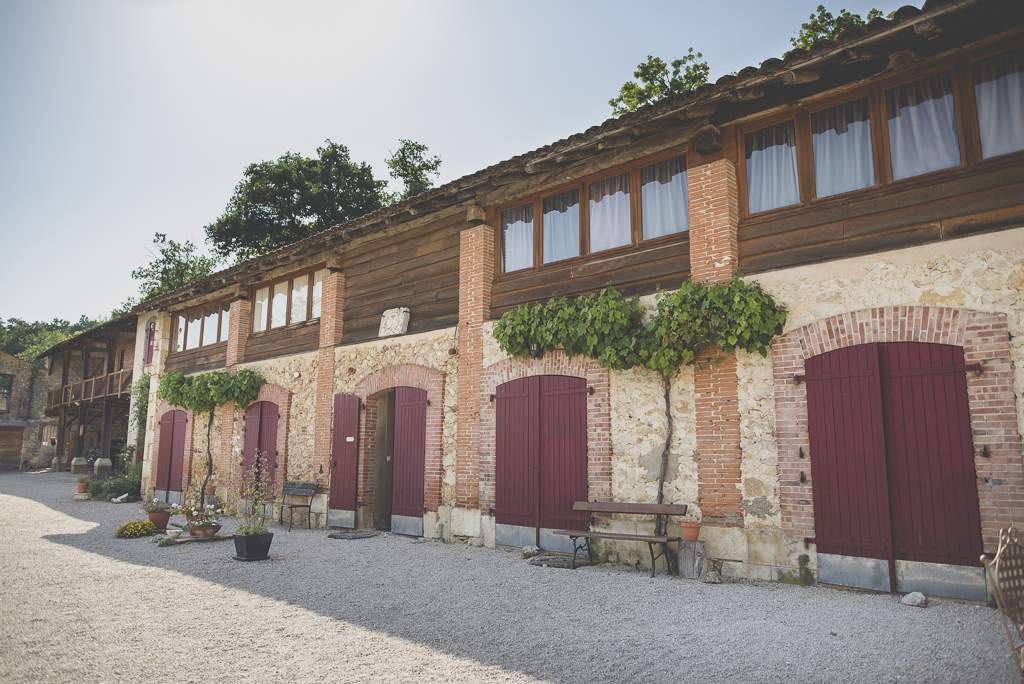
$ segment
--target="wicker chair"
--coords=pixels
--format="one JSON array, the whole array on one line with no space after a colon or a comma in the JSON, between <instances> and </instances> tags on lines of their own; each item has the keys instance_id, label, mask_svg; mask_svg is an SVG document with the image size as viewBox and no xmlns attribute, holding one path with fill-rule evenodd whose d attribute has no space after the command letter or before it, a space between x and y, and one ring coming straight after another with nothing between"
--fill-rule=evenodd
<instances>
[{"instance_id":1,"label":"wicker chair","mask_svg":"<svg viewBox=\"0 0 1024 684\"><path fill-rule=\"evenodd\" d=\"M1024 682L1024 545L1017 530L1012 527L1000 530L998 547L995 556L991 560L982 555L982 560L991 579L996 600L1022 682Z\"/></svg>"}]
</instances>

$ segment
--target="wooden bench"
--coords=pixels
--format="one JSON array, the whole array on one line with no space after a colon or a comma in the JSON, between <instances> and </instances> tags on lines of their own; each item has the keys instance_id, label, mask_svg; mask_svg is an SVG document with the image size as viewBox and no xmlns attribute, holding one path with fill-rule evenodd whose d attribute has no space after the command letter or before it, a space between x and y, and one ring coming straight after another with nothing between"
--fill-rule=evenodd
<instances>
[{"instance_id":1,"label":"wooden bench","mask_svg":"<svg viewBox=\"0 0 1024 684\"><path fill-rule=\"evenodd\" d=\"M280 502L273 502L280 506L279 517L279 523L283 526L283 510L289 509L289 531L291 530L293 514L294 509L307 509L307 527L311 529L311 507L313 499L317 492L319 485L318 479L316 482L310 482L290 481L286 482L282 490L282 497ZM306 503L289 503L285 501L288 496L306 497Z\"/></svg>"},{"instance_id":2,"label":"wooden bench","mask_svg":"<svg viewBox=\"0 0 1024 684\"><path fill-rule=\"evenodd\" d=\"M682 537L664 535L669 516L682 516L686 514L688 506L684 504L654 504L599 502L576 502L573 507L574 512L588 512L587 530L556 530L554 534L568 536L573 541L574 550L572 568L575 569L576 556L579 551L586 547L589 559L593 561L588 539L603 539L647 542L652 562L651 578L655 576L655 561L664 555L670 574L678 575L678 568L668 551L668 544L681 541ZM647 515L655 517L655 535L631 534L597 531L590 530L594 513L605 514L620 514ZM655 557L654 547L657 543L661 548L661 552Z\"/></svg>"}]
</instances>

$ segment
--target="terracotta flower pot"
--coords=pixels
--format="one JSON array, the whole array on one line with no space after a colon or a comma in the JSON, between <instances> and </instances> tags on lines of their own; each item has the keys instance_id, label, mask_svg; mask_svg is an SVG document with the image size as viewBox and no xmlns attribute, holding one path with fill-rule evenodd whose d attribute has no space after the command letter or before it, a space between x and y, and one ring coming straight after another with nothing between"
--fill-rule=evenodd
<instances>
[{"instance_id":1,"label":"terracotta flower pot","mask_svg":"<svg viewBox=\"0 0 1024 684\"><path fill-rule=\"evenodd\" d=\"M212 539L221 528L221 525L215 525L211 526L202 526L204 527L189 526L189 532L190 536L201 539Z\"/></svg>"},{"instance_id":2,"label":"terracotta flower pot","mask_svg":"<svg viewBox=\"0 0 1024 684\"><path fill-rule=\"evenodd\" d=\"M171 514L168 510L164 512L151 512L147 513L150 522L152 522L158 531L162 532L166 530Z\"/></svg>"},{"instance_id":3,"label":"terracotta flower pot","mask_svg":"<svg viewBox=\"0 0 1024 684\"><path fill-rule=\"evenodd\" d=\"M205 489L205 494L208 496L216 496L217 485L207 485Z\"/></svg>"},{"instance_id":4,"label":"terracotta flower pot","mask_svg":"<svg viewBox=\"0 0 1024 684\"><path fill-rule=\"evenodd\" d=\"M688 541L698 541L699 533L701 527L701 523L691 522L681 522L680 524L682 528L684 539Z\"/></svg>"},{"instance_id":5,"label":"terracotta flower pot","mask_svg":"<svg viewBox=\"0 0 1024 684\"><path fill-rule=\"evenodd\" d=\"M78 493L86 493L89 483L85 482L76 483Z\"/></svg>"}]
</instances>

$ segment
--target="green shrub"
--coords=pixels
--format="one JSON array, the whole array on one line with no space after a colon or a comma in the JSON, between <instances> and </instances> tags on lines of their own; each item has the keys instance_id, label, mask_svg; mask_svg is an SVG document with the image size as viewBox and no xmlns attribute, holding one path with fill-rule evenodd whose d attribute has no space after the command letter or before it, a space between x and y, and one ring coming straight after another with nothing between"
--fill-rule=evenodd
<instances>
[{"instance_id":1,"label":"green shrub","mask_svg":"<svg viewBox=\"0 0 1024 684\"><path fill-rule=\"evenodd\" d=\"M176 540L169 537L162 538L157 544L158 547L162 547L177 546Z\"/></svg>"},{"instance_id":2,"label":"green shrub","mask_svg":"<svg viewBox=\"0 0 1024 684\"><path fill-rule=\"evenodd\" d=\"M147 520L133 520L125 523L120 526L115 533L115 538L130 539L151 536L157 533L157 529L153 523Z\"/></svg>"},{"instance_id":3,"label":"green shrub","mask_svg":"<svg viewBox=\"0 0 1024 684\"><path fill-rule=\"evenodd\" d=\"M96 480L91 480L87 488L87 491L91 496L96 497L101 496L103 492L104 486L104 482Z\"/></svg>"},{"instance_id":4,"label":"green shrub","mask_svg":"<svg viewBox=\"0 0 1024 684\"><path fill-rule=\"evenodd\" d=\"M102 495L106 497L118 497L125 494L136 495L140 495L140 483L123 477L121 478L115 478L108 480L103 484Z\"/></svg>"},{"instance_id":5,"label":"green shrub","mask_svg":"<svg viewBox=\"0 0 1024 684\"><path fill-rule=\"evenodd\" d=\"M128 479L132 481L141 483L142 475L142 463L140 462L132 466L129 474Z\"/></svg>"}]
</instances>

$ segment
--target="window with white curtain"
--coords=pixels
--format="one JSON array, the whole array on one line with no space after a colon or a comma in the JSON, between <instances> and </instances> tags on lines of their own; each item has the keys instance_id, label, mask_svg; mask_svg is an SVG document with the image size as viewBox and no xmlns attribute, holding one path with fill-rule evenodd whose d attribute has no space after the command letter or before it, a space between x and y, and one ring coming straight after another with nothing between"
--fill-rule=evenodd
<instances>
[{"instance_id":1,"label":"window with white curtain","mask_svg":"<svg viewBox=\"0 0 1024 684\"><path fill-rule=\"evenodd\" d=\"M680 156L655 164L642 167L640 173L641 191L642 233L643 239L647 240L688 230L688 195L685 156Z\"/></svg>"},{"instance_id":2,"label":"window with white curtain","mask_svg":"<svg viewBox=\"0 0 1024 684\"><path fill-rule=\"evenodd\" d=\"M187 315L185 349L188 350L196 348L200 346L200 337L202 322L202 309L189 310Z\"/></svg>"},{"instance_id":3,"label":"window with white curtain","mask_svg":"<svg viewBox=\"0 0 1024 684\"><path fill-rule=\"evenodd\" d=\"M629 193L629 174L625 173L602 181L589 184L589 243L591 253L631 244L630 198Z\"/></svg>"},{"instance_id":4,"label":"window with white curtain","mask_svg":"<svg viewBox=\"0 0 1024 684\"><path fill-rule=\"evenodd\" d=\"M748 213L752 214L800 203L795 123L791 120L745 134L746 168L748 199Z\"/></svg>"},{"instance_id":5,"label":"window with white curtain","mask_svg":"<svg viewBox=\"0 0 1024 684\"><path fill-rule=\"evenodd\" d=\"M575 189L564 193L543 199L543 217L542 221L543 231L543 263L549 263L578 256L580 255L579 242L579 191Z\"/></svg>"},{"instance_id":6,"label":"window with white curtain","mask_svg":"<svg viewBox=\"0 0 1024 684\"><path fill-rule=\"evenodd\" d=\"M533 266L533 204L528 204L501 212L502 260L502 272L511 272Z\"/></svg>"},{"instance_id":7,"label":"window with white curtain","mask_svg":"<svg viewBox=\"0 0 1024 684\"><path fill-rule=\"evenodd\" d=\"M976 62L973 66L973 79L983 159L990 158L1013 152L1024 150L1024 48L1019 48Z\"/></svg>"},{"instance_id":8,"label":"window with white curtain","mask_svg":"<svg viewBox=\"0 0 1024 684\"><path fill-rule=\"evenodd\" d=\"M323 283L328 271L327 269L320 269L313 273L312 301L311 304L311 318L320 318L322 310L322 299Z\"/></svg>"},{"instance_id":9,"label":"window with white curtain","mask_svg":"<svg viewBox=\"0 0 1024 684\"><path fill-rule=\"evenodd\" d=\"M815 174L816 197L821 198L874 186L875 182L869 111L869 101L867 97L817 112L812 112L810 117Z\"/></svg>"},{"instance_id":10,"label":"window with white curtain","mask_svg":"<svg viewBox=\"0 0 1024 684\"><path fill-rule=\"evenodd\" d=\"M289 323L294 324L306 320L308 304L308 280L309 276L304 274L293 279L290 293L291 299L291 311L289 319Z\"/></svg>"},{"instance_id":11,"label":"window with white curtain","mask_svg":"<svg viewBox=\"0 0 1024 684\"><path fill-rule=\"evenodd\" d=\"M885 91L885 98L893 179L899 180L959 165L961 161L958 138L952 79L949 71L908 83Z\"/></svg>"},{"instance_id":12,"label":"window with white curtain","mask_svg":"<svg viewBox=\"0 0 1024 684\"><path fill-rule=\"evenodd\" d=\"M252 310L253 312L253 333L264 332L267 328L267 317L269 306L269 287L265 286L258 289L255 294Z\"/></svg>"}]
</instances>

